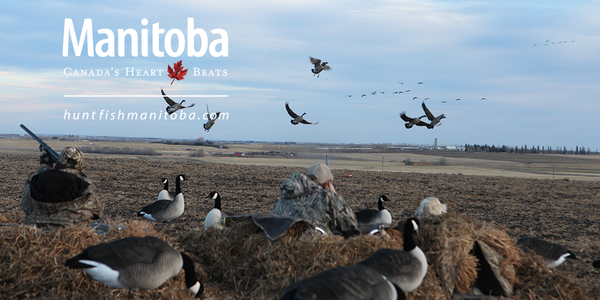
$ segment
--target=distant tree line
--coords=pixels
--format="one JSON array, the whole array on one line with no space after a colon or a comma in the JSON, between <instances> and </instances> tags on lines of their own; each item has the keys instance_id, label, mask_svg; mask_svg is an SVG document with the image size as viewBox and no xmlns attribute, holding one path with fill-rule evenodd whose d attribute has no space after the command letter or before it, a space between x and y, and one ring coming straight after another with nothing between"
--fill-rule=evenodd
<instances>
[{"instance_id":1,"label":"distant tree line","mask_svg":"<svg viewBox=\"0 0 600 300\"><path fill-rule=\"evenodd\" d=\"M91 147L89 146L85 146L79 148L82 152L87 153L113 154L136 155L149 155L151 156L162 155L151 148L134 148L126 147L122 148L114 147L99 147L95 146Z\"/></svg>"},{"instance_id":2,"label":"distant tree line","mask_svg":"<svg viewBox=\"0 0 600 300\"><path fill-rule=\"evenodd\" d=\"M515 146L515 147L503 145L502 146L488 145L487 144L483 145L473 144L475 145L465 144L465 151L470 152L495 152L518 153L548 154L567 154L588 155L593 154L598 155L599 153L597 148L594 152L588 147L582 147L576 146L575 150L564 147L558 147L553 148L550 146L534 146L528 147L527 145L523 146Z\"/></svg>"}]
</instances>

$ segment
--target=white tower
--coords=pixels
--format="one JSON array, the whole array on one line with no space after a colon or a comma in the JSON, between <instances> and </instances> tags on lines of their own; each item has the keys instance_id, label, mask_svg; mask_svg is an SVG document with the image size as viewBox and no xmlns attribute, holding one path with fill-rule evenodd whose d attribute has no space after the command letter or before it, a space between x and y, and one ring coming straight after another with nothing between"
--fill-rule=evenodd
<instances>
[{"instance_id":1,"label":"white tower","mask_svg":"<svg viewBox=\"0 0 600 300\"><path fill-rule=\"evenodd\" d=\"M434 143L434 147L436 147L437 149L438 145L438 140L439 139L435 138Z\"/></svg>"}]
</instances>

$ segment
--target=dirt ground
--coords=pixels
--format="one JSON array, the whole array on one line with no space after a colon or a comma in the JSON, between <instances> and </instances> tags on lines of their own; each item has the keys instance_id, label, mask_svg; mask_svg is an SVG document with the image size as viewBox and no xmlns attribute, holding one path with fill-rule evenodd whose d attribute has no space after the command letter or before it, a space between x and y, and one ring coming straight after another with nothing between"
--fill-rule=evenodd
<instances>
[{"instance_id":1,"label":"dirt ground","mask_svg":"<svg viewBox=\"0 0 600 300\"><path fill-rule=\"evenodd\" d=\"M533 236L564 245L577 255L578 260L569 260L553 271L572 277L587 289L590 299L600 299L600 271L592 268L592 261L600 259L599 223L600 215L600 181L534 179L448 174L431 174L346 170L333 170L336 189L355 210L366 208L376 208L376 201L380 195L385 194L393 201L387 205L395 221L400 221L413 215L421 200L430 196L435 196L448 205L449 211L470 216L506 229L511 237ZM137 218L136 213L144 206L154 201L162 186L160 179L167 176L171 181L173 191L176 174L185 174L188 179L181 184L186 201L186 209L183 216L169 223L154 223L155 230L170 234L203 227L205 216L214 204L204 197L212 191L219 191L223 199L223 210L235 215L269 212L279 197L279 184L294 172L304 172L306 168L203 163L184 161L158 161L123 159L87 158L85 164L85 172L100 189L106 202L105 217L113 222L125 222ZM37 156L0 153L0 193L1 197L0 214L18 223L24 218L20 205L23 184L28 174L37 167ZM341 174L352 174L351 178L344 178Z\"/></svg>"}]
</instances>

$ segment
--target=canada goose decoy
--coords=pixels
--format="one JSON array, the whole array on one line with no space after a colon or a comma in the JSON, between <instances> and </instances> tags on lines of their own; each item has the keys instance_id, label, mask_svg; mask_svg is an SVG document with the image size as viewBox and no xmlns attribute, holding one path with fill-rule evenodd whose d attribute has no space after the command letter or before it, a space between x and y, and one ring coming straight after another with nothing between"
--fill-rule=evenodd
<instances>
[{"instance_id":1,"label":"canada goose decoy","mask_svg":"<svg viewBox=\"0 0 600 300\"><path fill-rule=\"evenodd\" d=\"M430 121L430 125L432 126L427 126L428 129L433 129L433 127L439 124L441 120L441 119L446 118L444 114L438 115L440 116L434 117L434 116L426 106L424 102L422 102L422 107L427 117Z\"/></svg>"},{"instance_id":2,"label":"canada goose decoy","mask_svg":"<svg viewBox=\"0 0 600 300\"><path fill-rule=\"evenodd\" d=\"M214 191L204 198L210 198L214 200L214 207L207 215L205 219L204 229L207 230L212 227L220 229L222 228L221 220L230 215L230 214L222 211L221 204L221 198L219 192Z\"/></svg>"},{"instance_id":3,"label":"canada goose decoy","mask_svg":"<svg viewBox=\"0 0 600 300\"><path fill-rule=\"evenodd\" d=\"M211 120L211 115L209 111L208 104L207 107L207 119L208 119L207 123L203 124L203 126L206 132L208 132L212 127L215 123L215 121L219 118L220 114L220 112L217 112L215 118L212 118Z\"/></svg>"},{"instance_id":4,"label":"canada goose decoy","mask_svg":"<svg viewBox=\"0 0 600 300\"><path fill-rule=\"evenodd\" d=\"M152 290L157 288L170 278L175 276L184 268L186 285L195 296L203 299L204 286L197 278L194 263L189 256L172 248L165 242L153 236L145 237L129 237L118 240L89 247L76 256L66 261L65 266L74 269L81 269L93 278L111 287L132 290Z\"/></svg>"},{"instance_id":5,"label":"canada goose decoy","mask_svg":"<svg viewBox=\"0 0 600 300\"><path fill-rule=\"evenodd\" d=\"M168 189L168 179L166 178L162 178L161 181L164 185L163 186L163 190L160 191L158 195L158 199L156 200L174 200L174 198L176 194L176 192L169 192Z\"/></svg>"},{"instance_id":6,"label":"canada goose decoy","mask_svg":"<svg viewBox=\"0 0 600 300\"><path fill-rule=\"evenodd\" d=\"M322 63L320 59L314 58L310 56L309 57L310 61L314 66L313 70L312 68L311 70L313 74L313 76L316 75L318 79L320 75L320 72L324 71L328 71L331 70L330 65L329 67L328 62L324 62Z\"/></svg>"},{"instance_id":7,"label":"canada goose decoy","mask_svg":"<svg viewBox=\"0 0 600 300\"><path fill-rule=\"evenodd\" d=\"M375 270L367 266L358 264L350 267L340 267L326 270L312 277L306 278L286 287L280 300L360 300L400 300L405 299L405 293L388 279Z\"/></svg>"},{"instance_id":8,"label":"canada goose decoy","mask_svg":"<svg viewBox=\"0 0 600 300\"><path fill-rule=\"evenodd\" d=\"M548 269L554 268L560 265L568 258L573 259L577 259L574 253L570 251L564 246L545 241L537 238L527 237L518 240L517 245L525 252L532 251L541 256Z\"/></svg>"},{"instance_id":9,"label":"canada goose decoy","mask_svg":"<svg viewBox=\"0 0 600 300\"><path fill-rule=\"evenodd\" d=\"M179 103L177 103L168 97L164 92L162 88L161 87L161 92L163 96L163 97L168 104L169 106L166 107L166 110L170 116L172 114L175 112L180 109L189 108L194 107L195 103L189 106L184 106L182 105L185 100L183 100Z\"/></svg>"},{"instance_id":10,"label":"canada goose decoy","mask_svg":"<svg viewBox=\"0 0 600 300\"><path fill-rule=\"evenodd\" d=\"M384 202L392 201L385 195L381 195L378 199L377 204L378 202L378 210L372 209L364 209L355 213L358 225L371 224L384 223L388 224L393 222L392 217L390 213L384 206Z\"/></svg>"},{"instance_id":11,"label":"canada goose decoy","mask_svg":"<svg viewBox=\"0 0 600 300\"><path fill-rule=\"evenodd\" d=\"M413 235L418 229L420 224L417 218L410 218L405 222L403 236L403 250L385 249L380 249L371 256L359 264L367 266L374 269L384 276L395 285L399 287L405 292L411 292L420 286L427 272L428 266L425 254L415 243Z\"/></svg>"},{"instance_id":12,"label":"canada goose decoy","mask_svg":"<svg viewBox=\"0 0 600 300\"><path fill-rule=\"evenodd\" d=\"M400 117L407 123L405 123L405 127L408 129L412 128L415 125L420 126L424 126L428 127L432 126L430 124L423 121L420 119L426 117L425 115L421 116L422 117L414 118L408 117L404 111L400 113Z\"/></svg>"},{"instance_id":13,"label":"canada goose decoy","mask_svg":"<svg viewBox=\"0 0 600 300\"><path fill-rule=\"evenodd\" d=\"M184 197L181 190L181 180L185 180L185 175L179 175L176 180L176 195L173 200L159 200L151 204L144 207L138 214L138 216L142 216L151 220L159 222L167 222L173 220L177 218L183 214L185 208Z\"/></svg>"},{"instance_id":14,"label":"canada goose decoy","mask_svg":"<svg viewBox=\"0 0 600 300\"><path fill-rule=\"evenodd\" d=\"M309 124L316 125L320 122L312 123L307 121L303 118L306 113L304 113L301 115L300 116L293 112L289 106L289 102L286 102L285 106L288 113L293 119L292 118L291 122L293 125L297 125L300 123L305 124Z\"/></svg>"}]
</instances>

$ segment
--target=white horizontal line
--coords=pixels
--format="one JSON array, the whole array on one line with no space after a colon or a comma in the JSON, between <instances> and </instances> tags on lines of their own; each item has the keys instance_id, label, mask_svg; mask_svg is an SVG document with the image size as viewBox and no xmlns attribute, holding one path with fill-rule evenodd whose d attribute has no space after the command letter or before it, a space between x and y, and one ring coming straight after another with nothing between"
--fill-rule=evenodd
<instances>
[{"instance_id":1,"label":"white horizontal line","mask_svg":"<svg viewBox=\"0 0 600 300\"><path fill-rule=\"evenodd\" d=\"M79 97L84 98L150 98L155 97L162 98L164 95L110 95L88 94L81 94L79 95L64 95L64 97L69 98L75 98ZM228 95L168 95L168 97L182 97L193 98L214 97L228 97Z\"/></svg>"}]
</instances>

